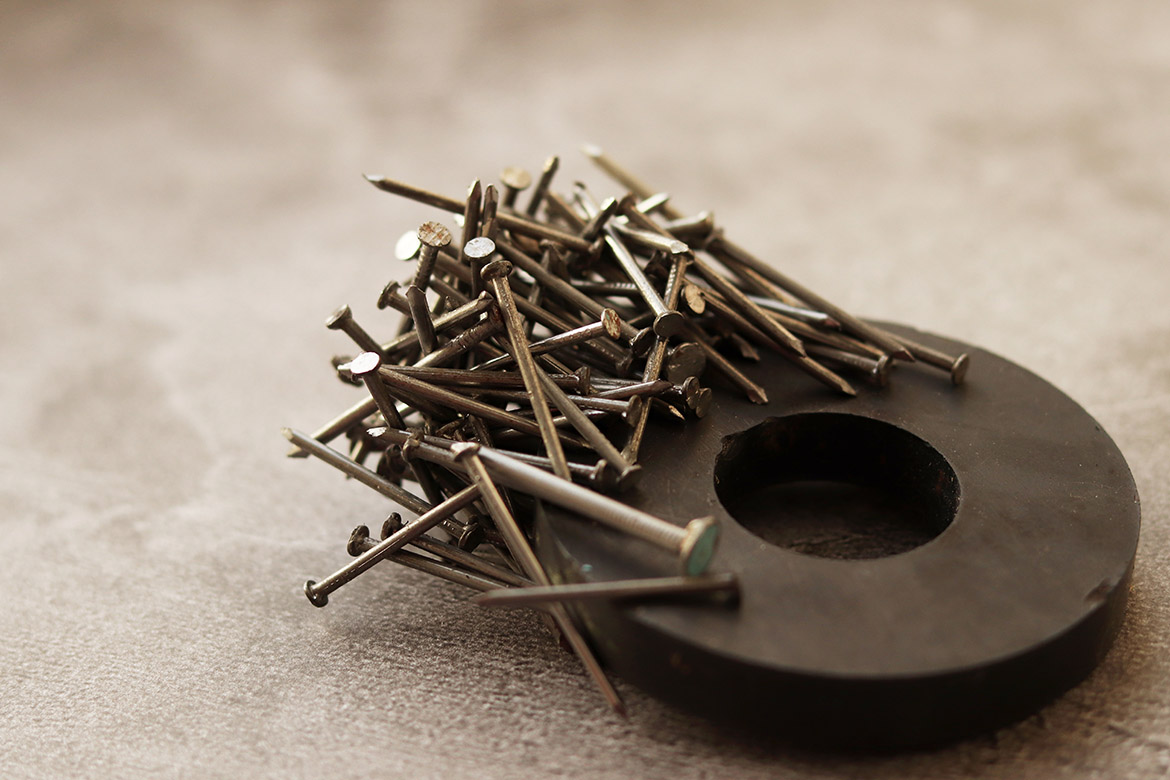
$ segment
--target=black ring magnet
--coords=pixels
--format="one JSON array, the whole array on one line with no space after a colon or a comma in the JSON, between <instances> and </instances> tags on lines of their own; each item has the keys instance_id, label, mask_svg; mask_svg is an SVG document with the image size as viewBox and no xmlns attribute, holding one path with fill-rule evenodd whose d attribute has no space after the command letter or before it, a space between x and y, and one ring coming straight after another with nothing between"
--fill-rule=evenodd
<instances>
[{"instance_id":1,"label":"black ring magnet","mask_svg":"<svg viewBox=\"0 0 1170 780\"><path fill-rule=\"evenodd\" d=\"M648 603L584 602L574 608L604 662L622 677L657 696L701 715L819 747L885 749L937 744L999 727L1028 715L1083 679L1104 656L1120 627L1139 533L1140 513L1135 483L1119 450L1099 425L1070 398L1029 371L986 351L895 325L885 327L953 355L968 351L973 369L965 385L952 387L943 373L900 364L887 389L860 387L857 399L835 398L778 359L753 366L753 377L766 387L772 402L762 407L722 391L706 417L684 425L652 418L642 450L643 479L623 500L679 524L698 516L715 515L724 530L710 571L735 571L743 589L738 609L691 602ZM662 551L547 505L537 515L538 553L556 581L577 582L672 574L674 562Z\"/></svg>"}]
</instances>

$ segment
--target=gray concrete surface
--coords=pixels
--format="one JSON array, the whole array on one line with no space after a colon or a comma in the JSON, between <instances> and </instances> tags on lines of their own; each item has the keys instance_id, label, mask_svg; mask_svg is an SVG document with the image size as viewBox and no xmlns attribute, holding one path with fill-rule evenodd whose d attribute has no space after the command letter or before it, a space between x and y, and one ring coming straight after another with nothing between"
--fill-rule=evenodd
<instances>
[{"instance_id":1,"label":"gray concrete surface","mask_svg":"<svg viewBox=\"0 0 1170 780\"><path fill-rule=\"evenodd\" d=\"M1170 769L1170 578L1167 574L1170 374L1170 153L1170 7L1163 3L897 3L756 4L112 3L9 2L0 7L0 362L0 775L7 777L674 777L962 778L1163 777ZM1112 434L1131 463L1144 504L1144 526L1130 612L1118 645L1090 680L1021 725L941 750L880 758L818 756L726 733L621 685L634 714L627 722L611 717L572 658L555 649L530 616L479 611L456 589L407 571L374 571L321 611L306 604L299 583L340 563L349 528L382 517L383 501L316 464L285 461L281 425L311 427L349 399L325 361L345 343L320 325L333 306L346 301L375 329L393 326L372 304L383 281L402 272L389 255L394 239L430 212L373 191L359 174L381 172L452 194L512 163L536 168L550 152L566 156L565 180L594 175L574 150L581 141L601 143L690 208L712 208L738 240L860 314L902 321L981 344L1031 368L1079 400Z\"/></svg>"}]
</instances>

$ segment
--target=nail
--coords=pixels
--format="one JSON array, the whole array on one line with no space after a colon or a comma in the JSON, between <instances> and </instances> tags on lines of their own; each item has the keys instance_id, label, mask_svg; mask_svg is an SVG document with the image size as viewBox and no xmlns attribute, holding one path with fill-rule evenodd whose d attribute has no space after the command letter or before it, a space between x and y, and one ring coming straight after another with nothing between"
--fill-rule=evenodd
<instances>
[{"instance_id":1,"label":"nail","mask_svg":"<svg viewBox=\"0 0 1170 780\"><path fill-rule=\"evenodd\" d=\"M489 184L484 190L480 235L490 239L495 239L498 229L498 215L499 197L498 192L494 185Z\"/></svg>"},{"instance_id":2,"label":"nail","mask_svg":"<svg viewBox=\"0 0 1170 780\"><path fill-rule=\"evenodd\" d=\"M519 526L503 502L497 489L480 456L480 444L457 444L452 451L457 461L463 464L485 502L492 517L503 536L509 549L525 574L538 585L549 586L551 582L533 551ZM549 611L567 641L578 656L612 708L616 711L624 714L624 707L616 691L612 686L580 633L562 605L554 604ZM571 485L569 482L540 473L544 476Z\"/></svg>"},{"instance_id":3,"label":"nail","mask_svg":"<svg viewBox=\"0 0 1170 780\"><path fill-rule=\"evenodd\" d=\"M422 499L363 466L352 461L345 455L293 429L283 428L281 433L302 450L318 458L391 499L415 514L422 514L431 509L431 505ZM375 406L371 398L370 405Z\"/></svg>"},{"instance_id":4,"label":"nail","mask_svg":"<svg viewBox=\"0 0 1170 780\"><path fill-rule=\"evenodd\" d=\"M546 290L553 293L566 302L595 317L600 317L606 307L588 296L578 291L569 283L547 271L537 262L505 241L499 241L496 246L506 259L532 277L539 280ZM630 341L637 335L637 331L623 322L622 329L622 337Z\"/></svg>"},{"instance_id":5,"label":"nail","mask_svg":"<svg viewBox=\"0 0 1170 780\"><path fill-rule=\"evenodd\" d=\"M425 292L421 287L413 284L407 288L406 296L414 326L418 334L418 339L421 351L424 356L434 352L437 347L437 341L435 329Z\"/></svg>"},{"instance_id":6,"label":"nail","mask_svg":"<svg viewBox=\"0 0 1170 780\"><path fill-rule=\"evenodd\" d=\"M605 309L598 321L562 332L530 344L529 350L534 356L547 353L565 347L596 339L605 336L615 341L621 336L621 320L613 309ZM487 361L476 366L474 370L479 371L493 370L511 363L513 358L508 355Z\"/></svg>"},{"instance_id":7,"label":"nail","mask_svg":"<svg viewBox=\"0 0 1170 780\"><path fill-rule=\"evenodd\" d=\"M605 241L625 274L638 289L644 301L654 313L653 330L659 337L668 338L678 335L682 330L684 323L684 318L678 311L668 308L636 262L613 226L607 226Z\"/></svg>"},{"instance_id":8,"label":"nail","mask_svg":"<svg viewBox=\"0 0 1170 780\"><path fill-rule=\"evenodd\" d=\"M650 215L658 211L661 211L669 201L671 196L668 193L660 192L641 199L637 204L638 210L644 214Z\"/></svg>"},{"instance_id":9,"label":"nail","mask_svg":"<svg viewBox=\"0 0 1170 780\"><path fill-rule=\"evenodd\" d=\"M421 242L417 231L410 231L402 235L396 243L395 248L395 258L402 261L412 261L416 259L420 253L421 249Z\"/></svg>"},{"instance_id":10,"label":"nail","mask_svg":"<svg viewBox=\"0 0 1170 780\"><path fill-rule=\"evenodd\" d=\"M618 212L618 201L611 197L606 200L601 206L590 214L590 218L581 231L581 238L591 243L596 240L610 219Z\"/></svg>"},{"instance_id":11,"label":"nail","mask_svg":"<svg viewBox=\"0 0 1170 780\"><path fill-rule=\"evenodd\" d=\"M353 318L349 305L343 305L332 313L325 323L327 328L333 330L340 330L347 334L363 351L376 352L382 355L382 349L378 342L371 337Z\"/></svg>"},{"instance_id":12,"label":"nail","mask_svg":"<svg viewBox=\"0 0 1170 780\"><path fill-rule=\"evenodd\" d=\"M497 215L500 226L509 231L538 239L547 239L555 241L574 251L581 252L589 251L589 243L581 240L578 236L555 228L549 225L512 214L501 213ZM380 176L366 175L366 180L379 189L456 214L463 213L466 204L456 199L446 197Z\"/></svg>"},{"instance_id":13,"label":"nail","mask_svg":"<svg viewBox=\"0 0 1170 780\"><path fill-rule=\"evenodd\" d=\"M667 380L674 384L678 384L691 377L699 377L706 368L706 355L700 346L690 342L685 342L668 349L663 369L663 373Z\"/></svg>"},{"instance_id":14,"label":"nail","mask_svg":"<svg viewBox=\"0 0 1170 780\"><path fill-rule=\"evenodd\" d=\"M646 249L671 255L685 253L691 251L690 247L684 242L668 234L636 228L629 224L618 222L613 225L614 230L619 233L622 237L631 241ZM637 208L631 204L630 208Z\"/></svg>"},{"instance_id":15,"label":"nail","mask_svg":"<svg viewBox=\"0 0 1170 780\"><path fill-rule=\"evenodd\" d=\"M350 373L364 383L387 424L392 427L403 429L405 425L378 374L378 370L382 364L381 356L375 352L365 352L353 359L349 365Z\"/></svg>"},{"instance_id":16,"label":"nail","mask_svg":"<svg viewBox=\"0 0 1170 780\"><path fill-rule=\"evenodd\" d=\"M551 381L543 371L538 370L536 375L546 395L572 426L615 471L621 484L630 484L641 467L629 463L612 443L567 395L564 391Z\"/></svg>"},{"instance_id":17,"label":"nail","mask_svg":"<svg viewBox=\"0 0 1170 780\"><path fill-rule=\"evenodd\" d=\"M411 399L424 399L446 409L479 416L486 420L530 434L543 437L543 429L539 424L496 407L416 379L405 374L393 366L383 366L380 374L383 382L389 384L402 394ZM560 434L552 424L551 414L549 414L549 429L559 449L563 437L565 441L575 445L586 446L585 442L574 437Z\"/></svg>"},{"instance_id":18,"label":"nail","mask_svg":"<svg viewBox=\"0 0 1170 780\"><path fill-rule=\"evenodd\" d=\"M875 359L856 355L846 351L817 344L808 344L808 348L811 355L832 361L855 369L864 373L867 382L879 387L888 387L889 371L892 362L887 354Z\"/></svg>"},{"instance_id":19,"label":"nail","mask_svg":"<svg viewBox=\"0 0 1170 780\"><path fill-rule=\"evenodd\" d=\"M432 537L423 535L415 539L411 545L451 563L476 572L506 585L517 587L527 587L533 585L532 581L515 573L508 569L491 563L483 558ZM391 514L383 524L381 536L384 540L406 526L400 514L396 512Z\"/></svg>"},{"instance_id":20,"label":"nail","mask_svg":"<svg viewBox=\"0 0 1170 780\"><path fill-rule=\"evenodd\" d=\"M535 217L544 199L553 178L559 167L559 157L553 156L546 160L525 212L528 217Z\"/></svg>"},{"instance_id":21,"label":"nail","mask_svg":"<svg viewBox=\"0 0 1170 780\"><path fill-rule=\"evenodd\" d=\"M886 352L902 360L914 361L913 355L895 339L851 315L809 289L789 278L722 236L715 236L705 248L723 264L733 263L738 267L747 267L815 309L821 311L840 322L843 328L878 345ZM610 158L598 147L591 146L584 149L587 156L605 172L640 198L650 197L655 191L625 170ZM680 219L685 215L667 202L661 209L666 219Z\"/></svg>"},{"instance_id":22,"label":"nail","mask_svg":"<svg viewBox=\"0 0 1170 780\"><path fill-rule=\"evenodd\" d=\"M396 533L367 550L352 561L319 582L310 580L305 583L304 592L311 603L318 607L327 606L329 594L356 578L390 554L437 525L440 521L476 500L481 492L476 486L469 486L446 501L421 515L415 520Z\"/></svg>"},{"instance_id":23,"label":"nail","mask_svg":"<svg viewBox=\"0 0 1170 780\"><path fill-rule=\"evenodd\" d=\"M899 341L841 309L819 295L759 260L737 245L722 237L708 245L708 251L726 265L732 264L749 268L810 306L838 321L843 329L875 344L884 351L900 359L912 362L915 358Z\"/></svg>"},{"instance_id":24,"label":"nail","mask_svg":"<svg viewBox=\"0 0 1170 780\"><path fill-rule=\"evenodd\" d=\"M738 601L739 591L738 577L730 573L686 577L667 577L510 588L488 592L474 598L476 604L486 607L527 607L570 601L615 600L640 600L675 597L685 595L718 594L728 597L731 603Z\"/></svg>"},{"instance_id":25,"label":"nail","mask_svg":"<svg viewBox=\"0 0 1170 780\"><path fill-rule=\"evenodd\" d=\"M480 371L478 366L473 370L464 369L414 366L391 366L394 372L437 385L463 387L477 390L491 388L524 388L523 379L518 373L489 370ZM574 373L550 375L551 379L564 389L578 393L585 393L588 385L581 375Z\"/></svg>"},{"instance_id":26,"label":"nail","mask_svg":"<svg viewBox=\"0 0 1170 780\"><path fill-rule=\"evenodd\" d=\"M551 191L546 193L545 198L546 209L551 220L559 220L563 222L578 235L587 222L579 216L564 198L559 194Z\"/></svg>"},{"instance_id":27,"label":"nail","mask_svg":"<svg viewBox=\"0 0 1170 780\"><path fill-rule=\"evenodd\" d=\"M835 330L839 330L841 325L838 321L828 316L827 314L803 307L791 305L775 299L762 296L748 295L749 299L756 303L762 308L769 311L786 315L808 323Z\"/></svg>"},{"instance_id":28,"label":"nail","mask_svg":"<svg viewBox=\"0 0 1170 780\"><path fill-rule=\"evenodd\" d=\"M417 232L417 237L420 247L416 272L414 279L414 285L425 291L428 287L439 250L451 244L452 238L451 231L439 222L429 221L422 224Z\"/></svg>"},{"instance_id":29,"label":"nail","mask_svg":"<svg viewBox=\"0 0 1170 780\"><path fill-rule=\"evenodd\" d=\"M518 195L532 184L532 177L525 169L518 167L507 167L500 174L499 178L504 190L500 204L509 209L513 208Z\"/></svg>"},{"instance_id":30,"label":"nail","mask_svg":"<svg viewBox=\"0 0 1170 780\"><path fill-rule=\"evenodd\" d=\"M951 356L917 342L898 336L899 341L911 351L916 358L929 365L943 369L949 372L952 383L957 386L962 384L968 371L970 359L968 353L963 353L956 357Z\"/></svg>"},{"instance_id":31,"label":"nail","mask_svg":"<svg viewBox=\"0 0 1170 780\"><path fill-rule=\"evenodd\" d=\"M608 175L639 198L644 200L658 194L639 179L612 160L599 146L587 144L582 147L583 153ZM669 218L676 218L683 215L676 211L664 200L658 208Z\"/></svg>"},{"instance_id":32,"label":"nail","mask_svg":"<svg viewBox=\"0 0 1170 780\"><path fill-rule=\"evenodd\" d=\"M692 257L688 252L671 256L663 299L664 304L669 308L677 311L683 288L686 284L686 274ZM634 420L633 429L622 454L630 461L636 462L648 421L651 404L645 404ZM656 340L648 358L642 377L644 381L653 381L658 379L663 368L667 346L667 340L661 337ZM684 319L684 326L689 327L689 323Z\"/></svg>"},{"instance_id":33,"label":"nail","mask_svg":"<svg viewBox=\"0 0 1170 780\"><path fill-rule=\"evenodd\" d=\"M737 368L705 340L694 327L690 326L691 334L694 338L694 342L702 349L706 356L708 365L720 373L732 383L741 389L753 403L766 405L769 401L765 390L753 381Z\"/></svg>"},{"instance_id":34,"label":"nail","mask_svg":"<svg viewBox=\"0 0 1170 780\"><path fill-rule=\"evenodd\" d=\"M517 309L507 277L512 273L512 264L506 261L494 261L482 269L483 279L488 285L500 308L509 338L510 352L523 378L525 386L531 397L539 434L545 446L546 453L554 465L554 473L565 480L571 479L565 455L545 400L545 393L538 376L543 373L536 364L529 350L524 334L524 324Z\"/></svg>"},{"instance_id":35,"label":"nail","mask_svg":"<svg viewBox=\"0 0 1170 780\"><path fill-rule=\"evenodd\" d=\"M386 555L385 559L479 591L490 591L510 587L507 583L464 570L405 550L397 550ZM357 557L367 553L379 544L369 536L369 529L365 526L358 526L351 534L346 550L352 556Z\"/></svg>"}]
</instances>

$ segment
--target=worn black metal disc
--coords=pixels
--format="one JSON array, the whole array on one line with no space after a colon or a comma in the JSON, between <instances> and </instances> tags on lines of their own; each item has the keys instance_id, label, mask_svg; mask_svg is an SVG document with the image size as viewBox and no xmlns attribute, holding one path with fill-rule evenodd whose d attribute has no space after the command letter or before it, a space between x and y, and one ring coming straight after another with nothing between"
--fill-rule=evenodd
<instances>
[{"instance_id":1,"label":"worn black metal disc","mask_svg":"<svg viewBox=\"0 0 1170 780\"><path fill-rule=\"evenodd\" d=\"M939 743L1004 725L1030 713L1086 677L1107 651L1121 624L1141 516L1134 482L1122 456L1107 434L1082 408L1050 384L1017 365L980 349L890 325L930 347L971 354L972 372L966 384L954 388L942 372L901 364L885 390L858 384L859 398L835 397L779 359L749 368L771 397L769 406L754 405L731 392L721 392L706 418L685 424L653 420L642 450L643 479L626 501L677 523L710 513L721 520L724 532L711 570L737 572L743 587L739 609L680 602L650 605L582 604L577 611L604 661L621 676L664 699L713 719L749 726L805 744L857 748L894 748ZM593 581L674 573L669 554L550 507L538 519L538 548L556 580Z\"/></svg>"}]
</instances>

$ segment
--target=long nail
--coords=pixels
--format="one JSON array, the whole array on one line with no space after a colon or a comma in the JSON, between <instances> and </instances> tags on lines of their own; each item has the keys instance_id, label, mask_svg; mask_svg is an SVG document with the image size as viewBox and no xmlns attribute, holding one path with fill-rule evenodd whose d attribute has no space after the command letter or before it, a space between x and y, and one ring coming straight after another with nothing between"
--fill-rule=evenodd
<instances>
[{"instance_id":1,"label":"long nail","mask_svg":"<svg viewBox=\"0 0 1170 780\"><path fill-rule=\"evenodd\" d=\"M302 450L320 459L360 482L393 500L400 505L417 514L422 514L432 508L430 504L365 467L352 461L345 455L293 429L282 428L283 435ZM372 408L374 404L371 398L370 404Z\"/></svg>"},{"instance_id":2,"label":"long nail","mask_svg":"<svg viewBox=\"0 0 1170 780\"><path fill-rule=\"evenodd\" d=\"M423 535L412 541L411 545L454 564L514 587L525 587L533 585L532 581L505 568L491 563L484 558L437 539ZM387 538L402 529L405 525L399 513L392 513L383 524L381 538Z\"/></svg>"},{"instance_id":3,"label":"long nail","mask_svg":"<svg viewBox=\"0 0 1170 780\"><path fill-rule=\"evenodd\" d=\"M409 397L426 399L444 408L468 414L473 414L496 423L529 434L543 437L543 427L527 419L485 403L413 378L406 375L393 366L382 366L381 377L383 381ZM553 439L560 449L562 439L579 446L585 446L585 442L578 439L560 434L553 425L549 414L549 427Z\"/></svg>"},{"instance_id":4,"label":"long nail","mask_svg":"<svg viewBox=\"0 0 1170 780\"><path fill-rule=\"evenodd\" d=\"M504 190L501 200L501 205L508 209L513 209L518 195L532 184L532 177L525 169L513 166L504 169L500 174L499 178Z\"/></svg>"},{"instance_id":5,"label":"long nail","mask_svg":"<svg viewBox=\"0 0 1170 780\"><path fill-rule=\"evenodd\" d=\"M789 278L722 236L716 236L708 243L707 251L725 264L729 262L749 268L817 310L825 313L840 322L845 329L880 346L884 351L902 360L914 361L913 355L895 339L851 315L809 289ZM610 158L598 147L585 147L585 152L598 167L640 198L649 197L657 192L625 170ZM679 219L685 215L668 203L661 209L667 219Z\"/></svg>"},{"instance_id":6,"label":"long nail","mask_svg":"<svg viewBox=\"0 0 1170 780\"><path fill-rule=\"evenodd\" d=\"M546 239L555 241L574 251L581 252L589 252L589 243L581 240L578 236L557 229L549 225L512 214L500 213L497 218L501 227L512 232L538 239ZM364 178L379 189L456 214L464 212L465 203L380 176L368 175Z\"/></svg>"},{"instance_id":7,"label":"long nail","mask_svg":"<svg viewBox=\"0 0 1170 780\"><path fill-rule=\"evenodd\" d=\"M638 289L644 301L654 313L653 330L659 337L668 338L678 335L682 330L685 319L678 311L668 308L636 262L612 225L606 228L606 243L626 275Z\"/></svg>"},{"instance_id":8,"label":"long nail","mask_svg":"<svg viewBox=\"0 0 1170 780\"><path fill-rule=\"evenodd\" d=\"M438 252L452 242L452 235L449 229L437 222L430 221L422 224L417 232L417 236L420 246L418 263L414 280L414 285L425 291L429 284Z\"/></svg>"},{"instance_id":9,"label":"long nail","mask_svg":"<svg viewBox=\"0 0 1170 780\"><path fill-rule=\"evenodd\" d=\"M386 555L385 559L448 581L480 591L492 591L510 587L507 583L458 568L406 550L397 550ZM358 526L351 534L346 550L349 554L356 557L367 553L376 547L378 542L369 537L369 529L365 526Z\"/></svg>"},{"instance_id":10,"label":"long nail","mask_svg":"<svg viewBox=\"0 0 1170 780\"><path fill-rule=\"evenodd\" d=\"M687 577L667 577L510 588L487 592L473 599L479 606L512 608L536 606L569 601L618 600L641 600L678 597L684 595L719 594L730 597L733 604L739 593L739 579L732 573Z\"/></svg>"},{"instance_id":11,"label":"long nail","mask_svg":"<svg viewBox=\"0 0 1170 780\"><path fill-rule=\"evenodd\" d=\"M544 392L569 423L617 473L619 484L631 484L632 478L641 468L627 461L612 443L573 402L562 389L552 382L546 374L538 369L536 374Z\"/></svg>"},{"instance_id":12,"label":"long nail","mask_svg":"<svg viewBox=\"0 0 1170 780\"><path fill-rule=\"evenodd\" d=\"M324 607L328 602L329 594L351 581L385 558L388 554L397 550L434 527L442 520L475 501L480 495L480 490L474 486L470 486L441 504L426 512L399 531L363 553L355 559L319 582L311 580L306 582L304 589L307 598L317 607Z\"/></svg>"},{"instance_id":13,"label":"long nail","mask_svg":"<svg viewBox=\"0 0 1170 780\"><path fill-rule=\"evenodd\" d=\"M543 373L535 363L524 335L524 324L516 307L515 301L507 278L512 273L512 265L506 261L494 261L482 269L483 279L489 286L501 310L509 338L510 352L524 380L525 386L531 396L539 434L545 446L546 453L553 462L555 473L567 481L571 477L561 443L545 401L545 393L538 376Z\"/></svg>"},{"instance_id":14,"label":"long nail","mask_svg":"<svg viewBox=\"0 0 1170 780\"><path fill-rule=\"evenodd\" d=\"M621 321L616 312L611 309L606 309L598 321L562 332L530 344L529 351L535 356L605 336L615 341L621 335ZM509 355L487 361L476 366L473 370L480 371L494 370L512 363L512 357Z\"/></svg>"},{"instance_id":15,"label":"long nail","mask_svg":"<svg viewBox=\"0 0 1170 780\"><path fill-rule=\"evenodd\" d=\"M559 167L559 157L553 156L546 160L539 178L524 213L529 217L535 217L544 199L553 178Z\"/></svg>"},{"instance_id":16,"label":"long nail","mask_svg":"<svg viewBox=\"0 0 1170 780\"><path fill-rule=\"evenodd\" d=\"M407 289L405 296L409 306L414 326L418 333L419 344L423 355L427 355L436 350L437 344L436 334L425 292L421 287L412 284Z\"/></svg>"},{"instance_id":17,"label":"long nail","mask_svg":"<svg viewBox=\"0 0 1170 780\"><path fill-rule=\"evenodd\" d=\"M353 359L349 365L350 374L363 381L387 424L392 427L403 429L405 425L377 372L382 364L381 356L375 352L365 352Z\"/></svg>"},{"instance_id":18,"label":"long nail","mask_svg":"<svg viewBox=\"0 0 1170 780\"><path fill-rule=\"evenodd\" d=\"M455 458L464 465L483 498L496 525L503 535L509 549L528 577L538 584L546 586L552 584L519 526L503 502L487 469L479 456L480 446L473 444L462 444L455 447ZM551 607L550 612L564 636L580 659L613 709L624 715L624 705L564 607L558 604Z\"/></svg>"},{"instance_id":19,"label":"long nail","mask_svg":"<svg viewBox=\"0 0 1170 780\"><path fill-rule=\"evenodd\" d=\"M334 311L326 321L326 328L333 330L340 330L347 334L363 351L375 352L383 354L380 344L370 336L368 332L353 319L352 313L348 305L343 305Z\"/></svg>"}]
</instances>

